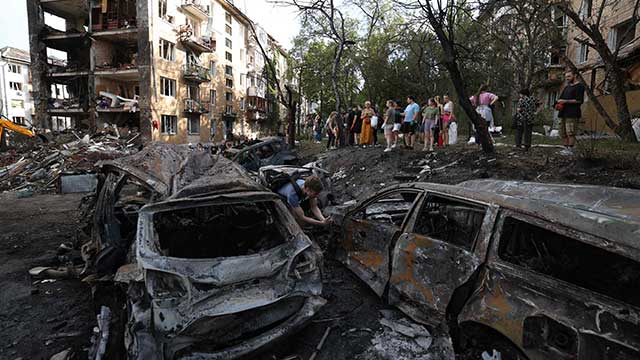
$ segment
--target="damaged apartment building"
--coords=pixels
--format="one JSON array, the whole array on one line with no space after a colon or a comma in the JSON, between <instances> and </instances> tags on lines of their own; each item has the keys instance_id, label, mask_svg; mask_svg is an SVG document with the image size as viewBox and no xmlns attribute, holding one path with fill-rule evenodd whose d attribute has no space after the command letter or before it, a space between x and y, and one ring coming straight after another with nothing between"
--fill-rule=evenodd
<instances>
[{"instance_id":1,"label":"damaged apartment building","mask_svg":"<svg viewBox=\"0 0 640 360\"><path fill-rule=\"evenodd\" d=\"M552 109L564 86L564 72L567 67L563 58L565 56L571 59L581 73L587 84L599 98L605 109L611 114L615 113L615 105L610 90L610 84L607 80L604 65L598 53L585 44L586 35L561 11L555 10L552 15L554 23L562 34L562 42L555 46L549 57L547 65L547 79L543 88L545 107ZM634 9L638 6L635 0L608 1L604 0L571 0L571 6L582 19L596 19L604 1L600 30L612 52L619 48L618 61L627 74L627 98L630 110L632 114L640 112L640 25L634 21ZM596 133L605 132L612 133L596 110L587 100L583 109L584 129Z\"/></svg>"},{"instance_id":2,"label":"damaged apartment building","mask_svg":"<svg viewBox=\"0 0 640 360\"><path fill-rule=\"evenodd\" d=\"M39 127L51 128L51 120L60 117L68 118L72 126L88 128L93 131L116 125L120 134L139 131L145 140L173 143L190 143L218 141L231 134L258 137L274 134L284 128L282 121L286 115L270 94L264 71L265 63L249 25L251 20L229 0L27 0L29 23L35 115L34 124ZM289 56L261 27L255 26L271 57L277 61L278 74L282 79L287 72ZM51 26L52 18L63 25ZM64 53L61 60L50 55Z\"/></svg>"}]
</instances>

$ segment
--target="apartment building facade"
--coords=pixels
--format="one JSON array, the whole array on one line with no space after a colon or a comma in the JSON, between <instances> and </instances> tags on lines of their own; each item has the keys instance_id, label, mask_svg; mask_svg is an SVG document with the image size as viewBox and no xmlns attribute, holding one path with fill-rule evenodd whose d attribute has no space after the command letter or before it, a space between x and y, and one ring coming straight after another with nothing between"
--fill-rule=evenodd
<instances>
[{"instance_id":1,"label":"apartment building facade","mask_svg":"<svg viewBox=\"0 0 640 360\"><path fill-rule=\"evenodd\" d=\"M23 50L11 47L5 47L0 50L0 97L2 101L1 111L4 116L15 123L21 125L28 126L32 123L33 103L31 96L30 59L29 53Z\"/></svg>"},{"instance_id":2,"label":"apartment building facade","mask_svg":"<svg viewBox=\"0 0 640 360\"><path fill-rule=\"evenodd\" d=\"M95 130L107 125L116 125L124 131L138 128L145 140L175 143L190 143L218 141L231 134L255 137L268 134L252 112L248 111L247 102L249 64L248 57L251 34L248 17L228 0L28 0L29 27L31 36L32 62L37 64L33 71L37 113L41 115L37 122L43 126L50 125L52 116L69 116L76 125L81 124ZM64 19L64 29L54 29L44 22L45 14L51 14ZM47 48L66 52L66 59L61 62L48 61ZM252 96L252 102L265 101L265 92Z\"/></svg>"},{"instance_id":3,"label":"apartment building facade","mask_svg":"<svg viewBox=\"0 0 640 360\"><path fill-rule=\"evenodd\" d=\"M608 44L610 49L619 49L618 61L627 72L628 98L631 113L640 111L640 25L634 23L632 19L637 2L633 0L572 0L573 9L584 19L596 17L601 5L605 3L600 29ZM563 44L550 56L547 86L544 90L545 102L546 107L552 107L561 92L564 85L564 72L567 67L562 59L562 55L566 55L577 67L580 71L587 84L600 99L606 109L610 114L615 115L615 106L609 90L609 84L606 78L606 72L598 53L579 40L587 39L584 33L565 15L559 11L554 11L553 16L555 24L563 34ZM596 132L612 132L606 126L595 109L589 104L588 99L583 108L586 129Z\"/></svg>"}]
</instances>

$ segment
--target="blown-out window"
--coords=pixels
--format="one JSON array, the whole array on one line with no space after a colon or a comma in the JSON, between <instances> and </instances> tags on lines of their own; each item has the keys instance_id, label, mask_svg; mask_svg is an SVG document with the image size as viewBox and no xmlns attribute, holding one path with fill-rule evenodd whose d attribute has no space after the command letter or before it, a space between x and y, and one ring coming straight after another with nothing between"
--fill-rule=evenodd
<instances>
[{"instance_id":1,"label":"blown-out window","mask_svg":"<svg viewBox=\"0 0 640 360\"><path fill-rule=\"evenodd\" d=\"M425 236L467 249L471 250L476 239L481 230L486 208L483 206L454 199L438 196L430 196L423 206L418 216L413 232L417 234Z\"/></svg>"},{"instance_id":2,"label":"blown-out window","mask_svg":"<svg viewBox=\"0 0 640 360\"><path fill-rule=\"evenodd\" d=\"M542 227L517 219L508 217L504 222L499 247L499 257L508 262L565 282L635 305L640 307L640 292L629 290L640 288L640 263L634 260L554 231L547 227Z\"/></svg>"}]
</instances>

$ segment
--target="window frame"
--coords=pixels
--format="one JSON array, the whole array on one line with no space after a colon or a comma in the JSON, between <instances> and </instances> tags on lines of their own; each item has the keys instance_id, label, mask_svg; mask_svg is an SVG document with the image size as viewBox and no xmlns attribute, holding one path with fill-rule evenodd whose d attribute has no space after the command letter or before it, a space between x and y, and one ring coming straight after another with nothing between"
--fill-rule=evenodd
<instances>
[{"instance_id":1,"label":"window frame","mask_svg":"<svg viewBox=\"0 0 640 360\"><path fill-rule=\"evenodd\" d=\"M414 218L407 231L408 232L417 236L426 237L433 240L441 242L453 247L472 253L476 252L479 244L486 235L487 230L485 229L484 237L483 236L483 231L482 226L487 219L487 218L492 216L491 211L491 207L489 204L474 200L435 191L427 190L423 200L416 209ZM484 208L484 214L482 218L481 226L472 242L468 248L442 239L437 237L430 237L426 235L417 233L415 232L419 217L423 207L427 205L431 198L433 197L446 199L462 203L466 203L472 206L480 207ZM490 235L491 230L488 230Z\"/></svg>"},{"instance_id":2,"label":"window frame","mask_svg":"<svg viewBox=\"0 0 640 360\"><path fill-rule=\"evenodd\" d=\"M495 223L489 251L487 258L487 267L492 268L509 269L509 274L521 278L525 281L531 283L542 284L546 287L553 289L559 289L564 292L568 287L572 292L587 293L598 297L602 297L618 303L630 305L622 301L609 296L554 277L510 262L501 258L499 252L505 222L508 217L555 233L562 236L567 237L593 247L599 248L624 257L637 261L638 252L634 250L631 255L626 247L610 246L611 242L605 239L586 233L575 230L563 224L554 223L547 220L529 215L507 208L501 208Z\"/></svg>"},{"instance_id":3,"label":"window frame","mask_svg":"<svg viewBox=\"0 0 640 360\"><path fill-rule=\"evenodd\" d=\"M188 135L200 135L201 129L201 120L199 115L195 116L188 116L187 119L187 127ZM192 121L196 120L194 121L196 121L198 125L197 127L197 131L193 131L192 126Z\"/></svg>"},{"instance_id":4,"label":"window frame","mask_svg":"<svg viewBox=\"0 0 640 360\"><path fill-rule=\"evenodd\" d=\"M373 221L357 215L364 212L367 207L384 198L395 193L408 192L414 192L417 194L411 207L405 216L402 223L399 227L398 231L405 232L413 226L412 222L413 214L415 213L415 209L420 205L425 197L426 193L425 189L413 188L404 188L393 188L378 194L362 203L362 204L347 213L346 217L353 220L362 221Z\"/></svg>"},{"instance_id":5,"label":"window frame","mask_svg":"<svg viewBox=\"0 0 640 360\"><path fill-rule=\"evenodd\" d=\"M160 77L160 92L161 96L176 98L177 82L175 79L173 79L161 76ZM167 89L167 84L170 84L169 89L171 94L169 95L165 94L165 93Z\"/></svg>"},{"instance_id":6,"label":"window frame","mask_svg":"<svg viewBox=\"0 0 640 360\"><path fill-rule=\"evenodd\" d=\"M20 82L9 81L9 87L11 90L18 91L22 91L22 85L24 85Z\"/></svg>"},{"instance_id":7,"label":"window frame","mask_svg":"<svg viewBox=\"0 0 640 360\"><path fill-rule=\"evenodd\" d=\"M225 81L225 87L228 89L232 89L234 84L233 83L233 79L229 78L226 78Z\"/></svg>"},{"instance_id":8,"label":"window frame","mask_svg":"<svg viewBox=\"0 0 640 360\"><path fill-rule=\"evenodd\" d=\"M579 45L577 48L577 59L576 59L578 64L583 64L587 62L589 57L589 46L586 44L582 43L578 43Z\"/></svg>"},{"instance_id":9,"label":"window frame","mask_svg":"<svg viewBox=\"0 0 640 360\"><path fill-rule=\"evenodd\" d=\"M22 72L21 66L17 64L8 64L8 72L16 74L21 74Z\"/></svg>"},{"instance_id":10,"label":"window frame","mask_svg":"<svg viewBox=\"0 0 640 360\"><path fill-rule=\"evenodd\" d=\"M225 65L225 76L229 76L232 77L233 75L233 66L229 65Z\"/></svg>"},{"instance_id":11,"label":"window frame","mask_svg":"<svg viewBox=\"0 0 640 360\"><path fill-rule=\"evenodd\" d=\"M209 94L210 98L209 101L211 105L215 107L217 102L217 91L214 89L210 89Z\"/></svg>"},{"instance_id":12,"label":"window frame","mask_svg":"<svg viewBox=\"0 0 640 360\"><path fill-rule=\"evenodd\" d=\"M226 34L227 34L232 36L233 34L232 26L229 24L225 24L225 30Z\"/></svg>"},{"instance_id":13,"label":"window frame","mask_svg":"<svg viewBox=\"0 0 640 360\"><path fill-rule=\"evenodd\" d=\"M158 0L158 6L159 10L158 13L159 18L163 19L167 16L168 10L168 0Z\"/></svg>"},{"instance_id":14,"label":"window frame","mask_svg":"<svg viewBox=\"0 0 640 360\"><path fill-rule=\"evenodd\" d=\"M233 41L231 39L227 38L225 38L225 46L230 49L234 48L233 47Z\"/></svg>"},{"instance_id":15,"label":"window frame","mask_svg":"<svg viewBox=\"0 0 640 360\"><path fill-rule=\"evenodd\" d=\"M233 56L231 52L226 51L225 54L225 59L228 61L233 62Z\"/></svg>"},{"instance_id":16,"label":"window frame","mask_svg":"<svg viewBox=\"0 0 640 360\"><path fill-rule=\"evenodd\" d=\"M160 130L162 135L166 135L171 136L177 135L178 120L176 115L162 114L161 117L161 126ZM170 124L174 122L173 126L169 126L169 128L167 128L166 122L164 122L168 120Z\"/></svg>"},{"instance_id":17,"label":"window frame","mask_svg":"<svg viewBox=\"0 0 640 360\"><path fill-rule=\"evenodd\" d=\"M159 54L161 59L174 62L176 61L176 44L167 40L160 38L159 43ZM162 46L166 44L167 44L169 48L170 52L169 54L169 58L166 57L167 54L165 53L164 46Z\"/></svg>"}]
</instances>

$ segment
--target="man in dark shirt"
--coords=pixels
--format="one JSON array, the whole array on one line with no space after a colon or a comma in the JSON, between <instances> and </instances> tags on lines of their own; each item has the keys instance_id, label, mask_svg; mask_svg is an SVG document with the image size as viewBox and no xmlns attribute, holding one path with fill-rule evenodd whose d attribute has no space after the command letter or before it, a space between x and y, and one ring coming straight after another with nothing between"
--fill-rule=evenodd
<instances>
[{"instance_id":1,"label":"man in dark shirt","mask_svg":"<svg viewBox=\"0 0 640 360\"><path fill-rule=\"evenodd\" d=\"M560 124L559 132L565 147L560 153L564 155L572 155L575 142L578 121L581 117L581 106L584 100L584 96L585 88L583 84L579 82L577 75L572 71L568 71L565 75L567 85L563 90L557 102L557 108L559 111Z\"/></svg>"}]
</instances>

